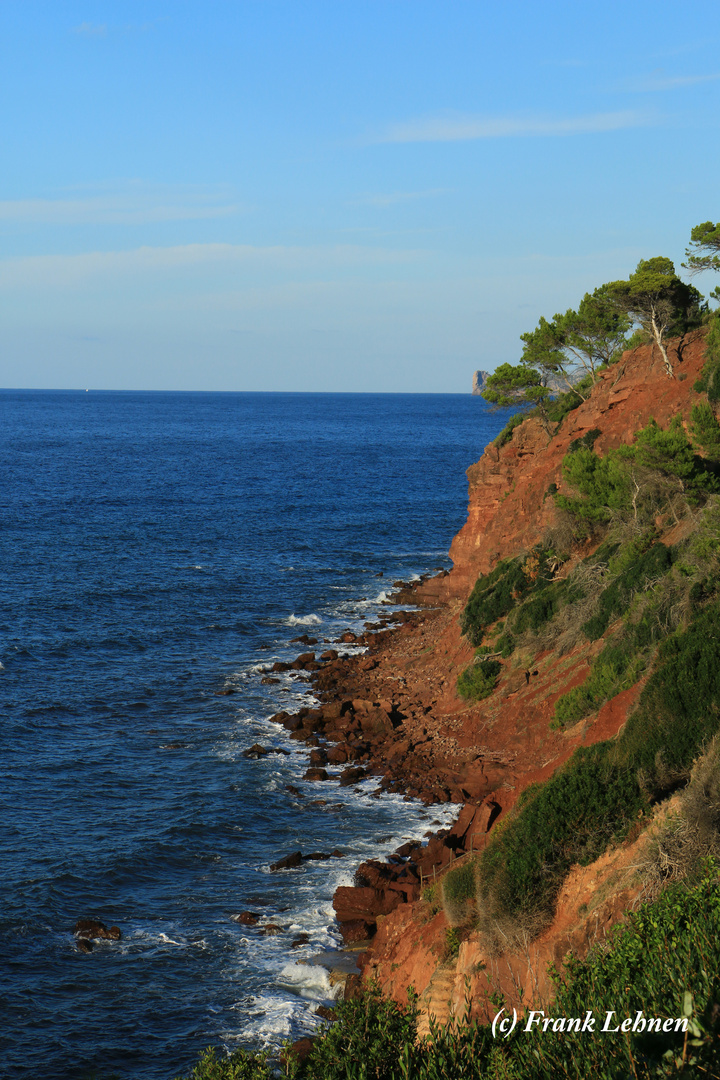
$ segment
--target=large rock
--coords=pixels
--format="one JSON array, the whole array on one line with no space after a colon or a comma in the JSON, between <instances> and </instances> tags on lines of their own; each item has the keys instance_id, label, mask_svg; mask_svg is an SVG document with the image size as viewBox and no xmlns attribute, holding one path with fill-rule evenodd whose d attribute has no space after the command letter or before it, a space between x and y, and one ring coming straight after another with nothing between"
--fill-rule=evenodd
<instances>
[{"instance_id":1,"label":"large rock","mask_svg":"<svg viewBox=\"0 0 720 1080\"><path fill-rule=\"evenodd\" d=\"M377 889L369 887L359 888L341 886L335 892L333 899L333 905L339 922L345 922L361 919L367 922L375 923L378 915L387 915L403 902L401 894L383 889Z\"/></svg>"},{"instance_id":2,"label":"large rock","mask_svg":"<svg viewBox=\"0 0 720 1080\"><path fill-rule=\"evenodd\" d=\"M372 937L375 931L376 922L368 922L362 919L354 919L339 923L340 932L345 944L356 944L367 940Z\"/></svg>"},{"instance_id":3,"label":"large rock","mask_svg":"<svg viewBox=\"0 0 720 1080\"><path fill-rule=\"evenodd\" d=\"M315 652L309 652L307 653L301 654L291 663L291 668L295 670L305 670L309 664L313 664L315 660Z\"/></svg>"},{"instance_id":4,"label":"large rock","mask_svg":"<svg viewBox=\"0 0 720 1080\"><path fill-rule=\"evenodd\" d=\"M326 781L330 778L328 772L323 768L309 768L304 774L303 779L310 781Z\"/></svg>"},{"instance_id":5,"label":"large rock","mask_svg":"<svg viewBox=\"0 0 720 1080\"><path fill-rule=\"evenodd\" d=\"M271 871L285 870L295 868L301 865L303 860L301 851L296 851L281 859L274 863L270 867Z\"/></svg>"},{"instance_id":6,"label":"large rock","mask_svg":"<svg viewBox=\"0 0 720 1080\"><path fill-rule=\"evenodd\" d=\"M349 756L346 748L341 745L335 745L327 753L327 761L331 764L335 765L347 763Z\"/></svg>"},{"instance_id":7,"label":"large rock","mask_svg":"<svg viewBox=\"0 0 720 1080\"><path fill-rule=\"evenodd\" d=\"M339 782L341 786L350 786L359 782L367 777L367 770L360 768L350 767L342 771Z\"/></svg>"}]
</instances>

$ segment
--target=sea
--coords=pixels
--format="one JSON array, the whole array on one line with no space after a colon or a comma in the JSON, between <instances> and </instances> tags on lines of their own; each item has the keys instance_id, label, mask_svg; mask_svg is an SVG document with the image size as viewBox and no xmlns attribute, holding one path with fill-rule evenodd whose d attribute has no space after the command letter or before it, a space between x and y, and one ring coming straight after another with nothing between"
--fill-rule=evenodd
<instances>
[{"instance_id":1,"label":"sea","mask_svg":"<svg viewBox=\"0 0 720 1080\"><path fill-rule=\"evenodd\" d=\"M317 1007L335 998L329 972L338 943L331 900L336 886L352 884L357 864L450 823L458 807L427 807L398 795L377 795L377 779L351 787L303 781L308 752L268 717L316 701L302 672L262 683L265 668L307 649L291 640L305 633L318 639L317 650L388 611L393 582L449 567L449 542L467 518L466 470L507 420L472 395L18 391L1 391L0 760L0 1077L53 1080L112 1075L129 1080L168 1080L189 1074L202 1048L275 1048L318 1027ZM121 941L97 942L90 955L79 951L72 926L87 916L121 928ZM340 850L343 856L273 873L269 864L297 849L307 852ZM249 761L242 752L254 744L289 752ZM232 919L246 909L260 915L251 928Z\"/></svg>"}]
</instances>

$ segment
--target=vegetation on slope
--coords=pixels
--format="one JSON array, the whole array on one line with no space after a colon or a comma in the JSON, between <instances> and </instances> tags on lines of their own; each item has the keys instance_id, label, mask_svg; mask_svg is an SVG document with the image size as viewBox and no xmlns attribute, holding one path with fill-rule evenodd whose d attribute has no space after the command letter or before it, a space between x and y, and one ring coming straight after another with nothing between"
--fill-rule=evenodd
<instances>
[{"instance_id":1,"label":"vegetation on slope","mask_svg":"<svg viewBox=\"0 0 720 1080\"><path fill-rule=\"evenodd\" d=\"M408 1008L383 999L377 987L370 987L362 997L337 1005L337 1019L316 1041L303 1067L289 1054L282 1074L307 1080L523 1080L554 1080L558 1077L596 1076L600 1080L717 1074L720 1063L720 1026L717 1003L720 998L720 885L715 865L711 861L696 882L672 884L658 899L630 917L627 925L617 929L608 946L594 949L584 962L571 958L556 979L557 989L553 1006L538 1004L534 1014L525 1012L508 1038L494 1037L490 1026L474 1023L431 1028L429 1039L417 1039L417 1001L411 993ZM187 1080L269 1080L275 1074L265 1056L239 1051L227 1058L209 1049ZM506 1003L494 998L498 1011Z\"/></svg>"},{"instance_id":2,"label":"vegetation on slope","mask_svg":"<svg viewBox=\"0 0 720 1080\"><path fill-rule=\"evenodd\" d=\"M653 420L636 435L632 445L614 448L601 456L593 449L598 430L573 443L563 463L563 490L551 492L565 523L564 552L557 535L525 558L506 559L476 583L462 618L462 630L479 647L495 621L503 619L493 647L504 658L554 647L560 655L580 643L606 638L587 679L557 700L553 727L575 724L649 671L650 675L637 707L617 739L581 748L548 782L525 791L512 814L496 830L477 867L477 910L486 927L508 917L533 931L551 916L561 883L573 863L587 864L625 836L658 800L687 783L694 758L720 728L720 681L716 676L720 646L720 426L708 401L693 405L688 431L679 416L664 430ZM653 334L672 376L662 336L668 328L684 332L704 315L698 292L678 280L668 259L641 263L630 282L608 285L605 296L629 300L623 309L633 322ZM702 388L715 387L715 370L720 371L720 316L710 317L709 349ZM554 575L576 541L602 541L594 553L557 581ZM663 527L690 518L690 537L671 548L660 542ZM553 344L552 327L542 321L538 331L527 338L525 358ZM545 361L562 364L558 338ZM542 573L528 573L527 566L542 563Z\"/></svg>"}]
</instances>

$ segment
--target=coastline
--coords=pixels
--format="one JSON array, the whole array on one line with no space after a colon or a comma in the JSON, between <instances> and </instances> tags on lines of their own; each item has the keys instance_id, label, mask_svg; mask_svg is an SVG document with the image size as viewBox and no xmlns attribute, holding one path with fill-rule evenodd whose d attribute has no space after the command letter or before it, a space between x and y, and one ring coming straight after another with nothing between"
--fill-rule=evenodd
<instances>
[{"instance_id":1,"label":"coastline","mask_svg":"<svg viewBox=\"0 0 720 1080\"><path fill-rule=\"evenodd\" d=\"M652 349L643 345L602 375L591 398L575 409L549 442L539 422L530 418L506 446L490 445L469 472L469 518L450 548L454 570L407 585L400 583L388 602L418 605L416 610L398 614L398 626L382 619L351 640L366 649L361 656L328 658L310 674L320 706L276 719L314 749L315 780L331 779L326 767L341 766L341 784L371 774L380 778L378 796L385 790L433 804L457 805L458 816L450 828L426 833L427 844L407 843L383 862L371 857L358 867L354 885L336 889L333 905L344 944L357 947L363 976L377 978L383 993L401 1003L412 984L437 1020L462 1016L468 991L473 996L473 1016L488 1013L486 963L492 965L494 988L510 996L522 985L524 1003L553 992L546 972L570 951L581 956L625 916L640 887L632 875L635 835L588 869L577 867L567 878L552 920L522 948L507 947L493 953L475 932L467 932L453 954L457 962L443 967L451 922L438 907L438 895L422 891L463 855L482 852L494 824L505 816L528 786L547 781L580 748L615 738L642 694L643 678L612 696L582 722L562 728L552 723L557 700L584 683L604 643L581 635L559 651L538 641L522 647L503 668L492 697L472 705L457 696L457 675L471 663L476 651L461 633L459 616L475 580L507 555L530 551L555 523L553 500L545 498L561 481L564 456L588 430L597 436L598 453L629 442L650 417L666 427L678 412L689 412L691 376L698 376L704 362L703 335L696 333L684 347L682 377L672 382L660 376ZM575 551L562 568L564 578L588 554L587 545ZM661 539L670 544L681 538L671 530Z\"/></svg>"},{"instance_id":2,"label":"coastline","mask_svg":"<svg viewBox=\"0 0 720 1080\"><path fill-rule=\"evenodd\" d=\"M423 888L459 856L483 848L488 830L501 811L500 803L490 796L496 775L491 761L454 741L432 710L443 695L457 705L453 686L449 691L442 675L410 680L418 650L434 647L456 625L456 605L431 600L436 587L447 571L411 582L395 582L385 605L414 605L413 611L402 608L367 624L363 634L344 633L337 641L323 641L319 660L310 652L301 653L290 667L310 672L310 683L320 704L316 708L304 707L294 713L281 712L270 717L310 750L305 779L319 784L337 780L343 788L371 776L381 778L375 798L391 792L431 805L452 804L458 808L455 822L447 829L436 820L423 841L405 843L386 859L371 858L357 866L354 886L340 886L334 893L333 906L343 943L341 953L357 958L360 973L353 975L344 964L325 963L321 953L313 962L337 971L337 980L345 983L344 996L353 996L372 953L372 946L382 917L421 898ZM309 648L321 643L305 634L294 641ZM342 644L363 647L363 653L342 654Z\"/></svg>"}]
</instances>

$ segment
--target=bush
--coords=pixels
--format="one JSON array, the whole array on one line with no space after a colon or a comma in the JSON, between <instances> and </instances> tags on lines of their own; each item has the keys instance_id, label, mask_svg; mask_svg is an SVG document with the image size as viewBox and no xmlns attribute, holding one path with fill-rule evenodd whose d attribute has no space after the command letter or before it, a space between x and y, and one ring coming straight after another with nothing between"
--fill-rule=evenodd
<instances>
[{"instance_id":1,"label":"bush","mask_svg":"<svg viewBox=\"0 0 720 1080\"><path fill-rule=\"evenodd\" d=\"M608 642L594 664L587 680L580 686L574 688L559 698L555 708L555 726L567 726L576 722L599 707L603 702L634 683L641 672L643 665L634 637L631 633L626 633L620 640Z\"/></svg>"},{"instance_id":2,"label":"bush","mask_svg":"<svg viewBox=\"0 0 720 1080\"><path fill-rule=\"evenodd\" d=\"M515 638L510 632L503 632L495 641L495 647L496 651L500 652L503 658L508 658L514 652L515 646Z\"/></svg>"},{"instance_id":3,"label":"bush","mask_svg":"<svg viewBox=\"0 0 720 1080\"><path fill-rule=\"evenodd\" d=\"M586 681L560 697L556 703L553 727L567 726L573 724L599 707L602 703L633 684L642 674L650 660L652 647L666 632L663 617L662 596L653 601L651 592L636 622L628 621L622 631L608 641L594 663ZM627 550L623 547L610 565L624 565L625 569L600 596L599 610L582 625L583 633L591 640L595 640L605 632L611 618L628 609L635 595L643 592L656 583L656 579L669 573L676 558L676 551L658 543L626 565ZM627 545L630 553L638 550L644 541L638 540Z\"/></svg>"},{"instance_id":4,"label":"bush","mask_svg":"<svg viewBox=\"0 0 720 1080\"><path fill-rule=\"evenodd\" d=\"M600 855L610 841L622 837L647 802L631 767L611 762L609 756L610 743L603 743L579 748L568 763L548 781L529 792L503 826L494 830L492 840L480 858L479 887L481 905L492 918L539 912L550 914L559 888L571 865L576 862L586 865Z\"/></svg>"},{"instance_id":5,"label":"bush","mask_svg":"<svg viewBox=\"0 0 720 1080\"><path fill-rule=\"evenodd\" d=\"M564 590L558 586L549 586L540 592L540 595L529 600L522 605L513 620L513 630L518 634L530 628L536 632L553 617L562 602Z\"/></svg>"},{"instance_id":6,"label":"bush","mask_svg":"<svg viewBox=\"0 0 720 1080\"><path fill-rule=\"evenodd\" d=\"M581 405L584 398L573 390L559 393L547 404L546 409L548 419L556 424L555 435L559 429L565 417L572 411ZM585 376L577 385L577 389L584 393L591 389L593 382L591 376Z\"/></svg>"},{"instance_id":7,"label":"bush","mask_svg":"<svg viewBox=\"0 0 720 1080\"><path fill-rule=\"evenodd\" d=\"M708 457L716 461L720 458L720 427L711 406L707 401L693 405L691 412L691 426L693 438L705 452Z\"/></svg>"},{"instance_id":8,"label":"bush","mask_svg":"<svg viewBox=\"0 0 720 1080\"><path fill-rule=\"evenodd\" d=\"M494 691L502 666L498 660L475 661L475 662L463 670L457 680L457 690L459 695L466 700L478 701L488 697Z\"/></svg>"},{"instance_id":9,"label":"bush","mask_svg":"<svg viewBox=\"0 0 720 1080\"><path fill-rule=\"evenodd\" d=\"M337 1020L314 1045L301 1074L309 1080L391 1080L401 1075L397 1064L405 1052L406 1059L412 1058L417 1028L417 1010L415 996L411 994L408 1007L404 1008L393 1001L384 999L377 985L373 985L360 997L339 1003L336 1009Z\"/></svg>"},{"instance_id":10,"label":"bush","mask_svg":"<svg viewBox=\"0 0 720 1080\"><path fill-rule=\"evenodd\" d=\"M697 455L684 430L681 418L676 416L665 431L653 420L636 434L634 445L611 449L602 459L592 450L582 445L567 454L563 461L563 474L569 485L577 490L578 495L557 494L555 498L558 506L582 521L607 523L614 516L628 517L651 516L668 504L673 497L681 494L688 502L696 503L720 488L713 466Z\"/></svg>"},{"instance_id":11,"label":"bush","mask_svg":"<svg viewBox=\"0 0 720 1080\"><path fill-rule=\"evenodd\" d=\"M706 392L709 402L720 402L720 314L716 310L710 321L710 327L706 340L706 360L700 377L694 385L695 392Z\"/></svg>"},{"instance_id":12,"label":"bush","mask_svg":"<svg viewBox=\"0 0 720 1080\"><path fill-rule=\"evenodd\" d=\"M634 594L645 591L652 581L665 574L671 569L673 562L673 550L660 543L656 543L642 554L631 560L616 580L603 591L600 597L598 612L582 626L583 631L591 642L604 635L611 619L626 610ZM634 551L643 544L641 540ZM614 565L623 564L618 559Z\"/></svg>"},{"instance_id":13,"label":"bush","mask_svg":"<svg viewBox=\"0 0 720 1080\"><path fill-rule=\"evenodd\" d=\"M479 577L471 593L461 618L461 631L475 645L480 645L487 628L500 618L504 618L515 605L519 596L524 594L531 586L523 571L521 558L503 560L488 574Z\"/></svg>"},{"instance_id":14,"label":"bush","mask_svg":"<svg viewBox=\"0 0 720 1080\"><path fill-rule=\"evenodd\" d=\"M446 929L445 955L448 960L458 958L461 941L460 936L455 928L451 926Z\"/></svg>"},{"instance_id":15,"label":"bush","mask_svg":"<svg viewBox=\"0 0 720 1080\"><path fill-rule=\"evenodd\" d=\"M510 417L501 431L492 442L495 447L501 448L505 445L512 439L512 435L514 431L526 418L527 413L516 413Z\"/></svg>"},{"instance_id":16,"label":"bush","mask_svg":"<svg viewBox=\"0 0 720 1080\"><path fill-rule=\"evenodd\" d=\"M714 601L704 609L687 629L671 635L660 645L658 666L643 690L638 707L628 720L617 744L616 753L617 759L643 771L649 783L662 793L664 773L687 773L700 747L716 733L720 724L720 666L718 659L720 636L720 601Z\"/></svg>"},{"instance_id":17,"label":"bush","mask_svg":"<svg viewBox=\"0 0 720 1080\"><path fill-rule=\"evenodd\" d=\"M563 461L563 474L567 482L580 493L580 497L556 493L555 500L560 509L564 510L585 521L605 522L610 519L611 511L627 511L631 505L630 487L623 459L616 454L610 453L601 459L593 450L583 447L566 455Z\"/></svg>"},{"instance_id":18,"label":"bush","mask_svg":"<svg viewBox=\"0 0 720 1080\"><path fill-rule=\"evenodd\" d=\"M530 593L536 593L548 587L553 577L549 567L553 554L551 550L538 545L527 557L502 560L489 574L478 577L460 620L461 630L473 644L480 645L489 626L508 615L511 610Z\"/></svg>"},{"instance_id":19,"label":"bush","mask_svg":"<svg viewBox=\"0 0 720 1080\"><path fill-rule=\"evenodd\" d=\"M466 922L469 912L469 902L474 899L476 890L475 885L476 860L465 858L460 865L448 871L442 879L442 888L443 906L446 917L452 927Z\"/></svg>"},{"instance_id":20,"label":"bush","mask_svg":"<svg viewBox=\"0 0 720 1080\"><path fill-rule=\"evenodd\" d=\"M569 446L568 452L573 453L581 449L593 450L595 441L602 433L600 429L594 428L585 433L584 435L572 441Z\"/></svg>"},{"instance_id":21,"label":"bush","mask_svg":"<svg viewBox=\"0 0 720 1080\"><path fill-rule=\"evenodd\" d=\"M219 1055L214 1047L209 1047L201 1055L200 1059L187 1080L272 1080L274 1074L268 1062L269 1055L265 1053L256 1053L240 1050L230 1055Z\"/></svg>"}]
</instances>

